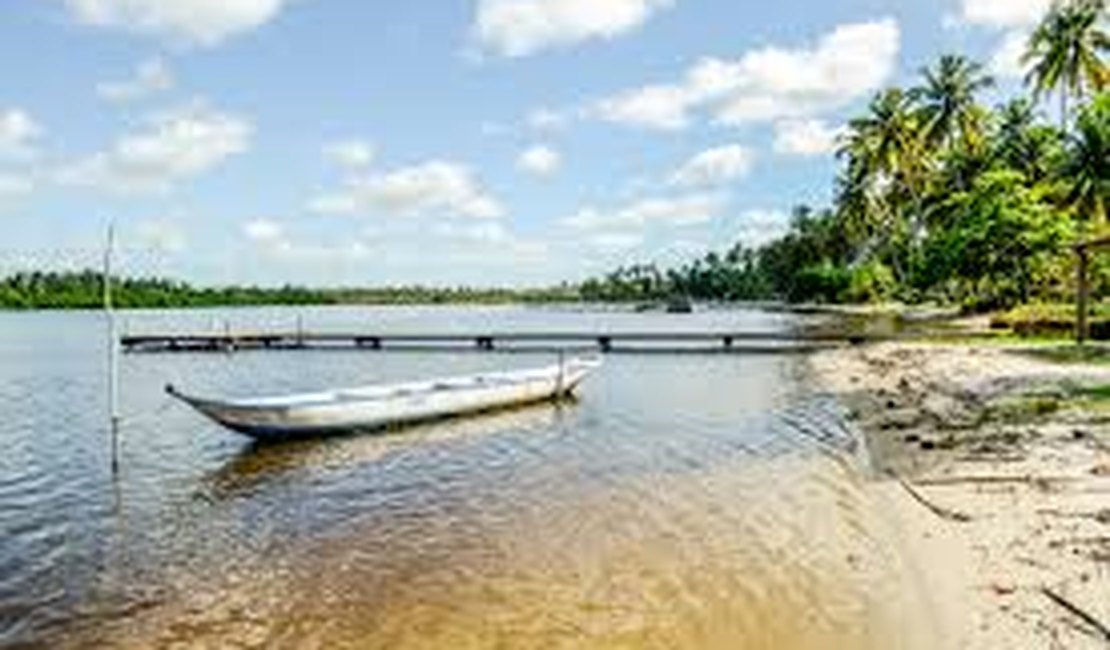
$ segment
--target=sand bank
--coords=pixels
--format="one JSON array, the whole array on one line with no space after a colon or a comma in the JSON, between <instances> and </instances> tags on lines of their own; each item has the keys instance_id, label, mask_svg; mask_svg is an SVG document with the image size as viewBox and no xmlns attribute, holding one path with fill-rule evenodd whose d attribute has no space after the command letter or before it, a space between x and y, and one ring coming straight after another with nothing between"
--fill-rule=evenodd
<instances>
[{"instance_id":1,"label":"sand bank","mask_svg":"<svg viewBox=\"0 0 1110 650\"><path fill-rule=\"evenodd\" d=\"M812 358L816 373L825 388L839 396L864 435L876 478L875 485L933 597L938 623L945 626L950 647L968 649L1025 648L1108 648L1110 639L1098 623L1110 625L1110 402L1099 388L1110 384L1110 366L1053 363L1021 350L936 344L885 344L823 352Z\"/></svg>"}]
</instances>

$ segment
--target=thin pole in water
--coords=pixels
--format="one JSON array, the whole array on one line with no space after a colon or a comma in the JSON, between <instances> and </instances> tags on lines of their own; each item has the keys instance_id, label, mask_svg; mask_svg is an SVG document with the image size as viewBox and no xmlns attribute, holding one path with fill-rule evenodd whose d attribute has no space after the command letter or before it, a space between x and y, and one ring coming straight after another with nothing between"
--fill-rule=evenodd
<instances>
[{"instance_id":1,"label":"thin pole in water","mask_svg":"<svg viewBox=\"0 0 1110 650\"><path fill-rule=\"evenodd\" d=\"M558 366L557 387L556 398L560 399L564 396L565 386L565 350L559 348L558 355Z\"/></svg>"},{"instance_id":2,"label":"thin pole in water","mask_svg":"<svg viewBox=\"0 0 1110 650\"><path fill-rule=\"evenodd\" d=\"M107 318L108 401L110 419L111 453L113 474L118 472L118 454L119 448L118 439L120 419L119 412L118 365L118 345L115 318L112 299L112 261L114 242L114 224L110 223L107 232L107 243L104 258L103 285L103 296L104 308Z\"/></svg>"}]
</instances>

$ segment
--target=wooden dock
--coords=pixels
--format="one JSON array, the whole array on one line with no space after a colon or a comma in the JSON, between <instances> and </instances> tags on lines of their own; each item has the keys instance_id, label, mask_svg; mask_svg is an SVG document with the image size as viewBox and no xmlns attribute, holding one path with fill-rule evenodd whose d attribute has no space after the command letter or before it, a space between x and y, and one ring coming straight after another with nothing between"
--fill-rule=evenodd
<instances>
[{"instance_id":1,"label":"wooden dock","mask_svg":"<svg viewBox=\"0 0 1110 650\"><path fill-rule=\"evenodd\" d=\"M412 333L268 332L129 335L121 337L121 345L126 352L221 352L253 350L353 349L360 350L411 349L471 349L484 351L505 350L591 349L603 352L630 351L679 351L711 349L721 351L796 351L836 345L857 344L882 340L889 337L801 331L767 332L733 331L622 331L600 332L563 331L557 332Z\"/></svg>"}]
</instances>

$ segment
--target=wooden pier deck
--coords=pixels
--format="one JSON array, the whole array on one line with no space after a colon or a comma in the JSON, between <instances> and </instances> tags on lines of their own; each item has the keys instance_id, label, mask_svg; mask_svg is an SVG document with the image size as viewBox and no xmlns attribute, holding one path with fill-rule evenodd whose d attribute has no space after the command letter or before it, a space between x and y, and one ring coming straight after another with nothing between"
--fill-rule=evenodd
<instances>
[{"instance_id":1,"label":"wooden pier deck","mask_svg":"<svg viewBox=\"0 0 1110 650\"><path fill-rule=\"evenodd\" d=\"M733 331L615 331L608 332L553 331L549 332L413 333L262 332L241 332L129 335L121 337L121 345L126 352L221 352L245 350L346 349L371 350L400 349L474 349L483 351L582 348L606 352L620 351L713 349L724 351L792 351L847 344L857 344L882 340L889 337L801 331L767 332Z\"/></svg>"}]
</instances>

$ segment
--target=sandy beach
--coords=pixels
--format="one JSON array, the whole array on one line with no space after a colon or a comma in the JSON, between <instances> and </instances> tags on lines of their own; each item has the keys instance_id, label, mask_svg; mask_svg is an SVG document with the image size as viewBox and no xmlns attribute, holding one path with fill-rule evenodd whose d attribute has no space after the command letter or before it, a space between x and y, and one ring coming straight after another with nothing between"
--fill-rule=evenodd
<instances>
[{"instance_id":1,"label":"sandy beach","mask_svg":"<svg viewBox=\"0 0 1110 650\"><path fill-rule=\"evenodd\" d=\"M965 649L1012 648L1108 648L1110 640L1110 510L1110 403L1099 388L1110 384L1110 365L1057 363L1031 351L983 346L893 343L823 352L813 357L814 370L825 389L839 397L866 440L878 497L888 503L891 517L930 592L936 622L943 626L948 647Z\"/></svg>"}]
</instances>

